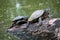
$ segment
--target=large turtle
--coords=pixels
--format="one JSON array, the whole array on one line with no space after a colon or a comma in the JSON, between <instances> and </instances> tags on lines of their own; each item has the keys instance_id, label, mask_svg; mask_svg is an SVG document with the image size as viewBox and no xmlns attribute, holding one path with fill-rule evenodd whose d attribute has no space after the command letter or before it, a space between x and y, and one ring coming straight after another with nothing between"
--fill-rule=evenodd
<instances>
[{"instance_id":1,"label":"large turtle","mask_svg":"<svg viewBox=\"0 0 60 40\"><path fill-rule=\"evenodd\" d=\"M37 19L39 24L37 25L41 25L42 24L42 20L50 16L47 16L50 14L45 10L37 10L35 11L34 11L28 20L28 22L29 22L33 21Z\"/></svg>"}]
</instances>

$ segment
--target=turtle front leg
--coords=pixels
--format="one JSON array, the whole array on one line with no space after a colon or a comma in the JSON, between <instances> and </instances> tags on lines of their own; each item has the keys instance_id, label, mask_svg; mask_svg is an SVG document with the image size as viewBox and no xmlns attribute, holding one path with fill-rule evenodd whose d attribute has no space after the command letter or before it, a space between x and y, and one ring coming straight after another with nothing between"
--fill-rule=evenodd
<instances>
[{"instance_id":1,"label":"turtle front leg","mask_svg":"<svg viewBox=\"0 0 60 40\"><path fill-rule=\"evenodd\" d=\"M11 28L15 26L14 22L9 28Z\"/></svg>"},{"instance_id":2,"label":"turtle front leg","mask_svg":"<svg viewBox=\"0 0 60 40\"><path fill-rule=\"evenodd\" d=\"M41 26L42 25L42 21L40 17L38 20L38 25Z\"/></svg>"},{"instance_id":3,"label":"turtle front leg","mask_svg":"<svg viewBox=\"0 0 60 40\"><path fill-rule=\"evenodd\" d=\"M27 29L29 26L29 22L27 22Z\"/></svg>"}]
</instances>

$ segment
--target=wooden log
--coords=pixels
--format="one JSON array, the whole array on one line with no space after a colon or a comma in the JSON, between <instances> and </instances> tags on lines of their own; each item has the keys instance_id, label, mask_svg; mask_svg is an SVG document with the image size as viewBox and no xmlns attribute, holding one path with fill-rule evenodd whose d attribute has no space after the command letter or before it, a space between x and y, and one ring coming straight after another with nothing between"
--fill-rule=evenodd
<instances>
[{"instance_id":1,"label":"wooden log","mask_svg":"<svg viewBox=\"0 0 60 40\"><path fill-rule=\"evenodd\" d=\"M36 39L36 40L60 40L60 18L54 18L49 20L49 24L51 25L47 27L47 29L44 30L41 32L39 30L35 32L35 31L32 29L34 32L32 32L28 30L27 29L23 31L19 31L20 29L18 29L20 27L16 28L17 30L13 30L16 31L16 33L20 33L20 34L15 34L18 35L19 38L20 38L20 36L21 36L23 39L32 39L35 40ZM33 27L33 28L35 28ZM47 32L47 31L49 31ZM19 36L19 35L21 35ZM39 32L40 32L40 33ZM24 36L24 37L23 37Z\"/></svg>"}]
</instances>

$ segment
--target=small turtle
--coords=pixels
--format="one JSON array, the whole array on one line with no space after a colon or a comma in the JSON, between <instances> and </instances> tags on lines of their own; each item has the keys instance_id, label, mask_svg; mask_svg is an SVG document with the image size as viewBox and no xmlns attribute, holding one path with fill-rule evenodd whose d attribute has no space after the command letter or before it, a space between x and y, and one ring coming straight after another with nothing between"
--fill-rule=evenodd
<instances>
[{"instance_id":1,"label":"small turtle","mask_svg":"<svg viewBox=\"0 0 60 40\"><path fill-rule=\"evenodd\" d=\"M17 24L19 24L19 23L21 24L21 23L26 22L28 18L27 16L18 16L12 20L13 23L12 26L10 28L11 28ZM22 22L20 23L20 22Z\"/></svg>"},{"instance_id":2,"label":"small turtle","mask_svg":"<svg viewBox=\"0 0 60 40\"><path fill-rule=\"evenodd\" d=\"M40 26L42 22L42 19L46 16L44 16L46 12L45 10L37 10L35 11L34 11L28 20L30 22L34 20L34 19L38 19Z\"/></svg>"}]
</instances>

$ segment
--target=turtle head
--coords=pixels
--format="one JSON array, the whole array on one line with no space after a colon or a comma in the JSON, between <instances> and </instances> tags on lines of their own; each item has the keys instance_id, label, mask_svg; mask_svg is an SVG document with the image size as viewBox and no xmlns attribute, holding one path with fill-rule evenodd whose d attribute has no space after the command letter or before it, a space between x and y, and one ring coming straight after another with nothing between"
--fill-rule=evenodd
<instances>
[{"instance_id":1,"label":"turtle head","mask_svg":"<svg viewBox=\"0 0 60 40\"><path fill-rule=\"evenodd\" d=\"M43 20L50 17L49 11L48 13L45 9L44 12L42 16L41 17L42 21Z\"/></svg>"}]
</instances>

